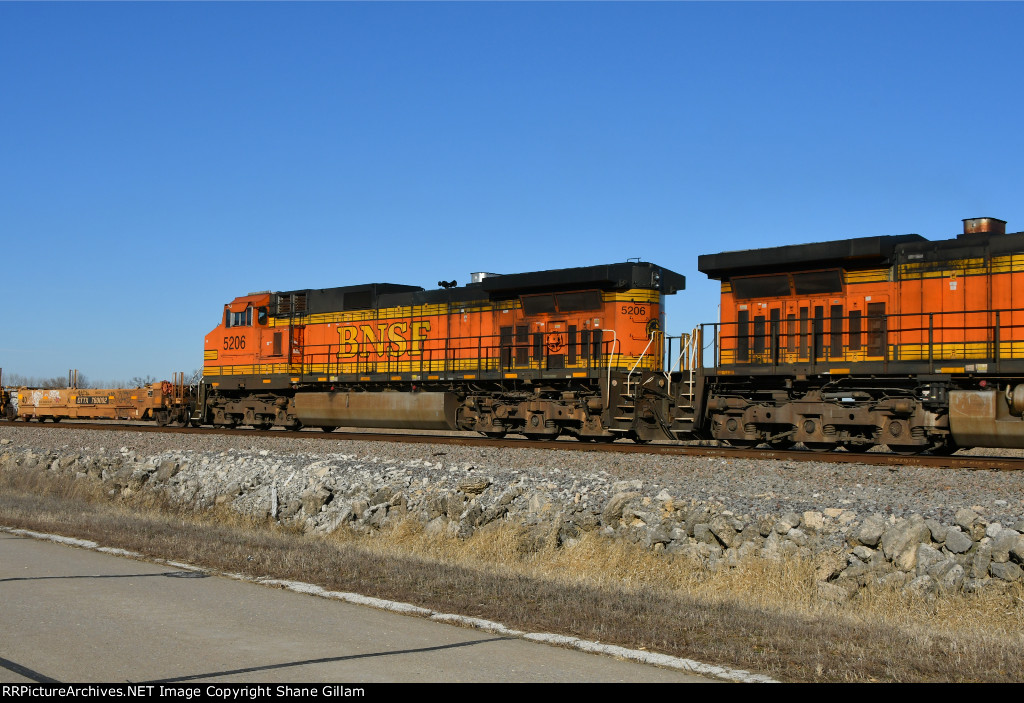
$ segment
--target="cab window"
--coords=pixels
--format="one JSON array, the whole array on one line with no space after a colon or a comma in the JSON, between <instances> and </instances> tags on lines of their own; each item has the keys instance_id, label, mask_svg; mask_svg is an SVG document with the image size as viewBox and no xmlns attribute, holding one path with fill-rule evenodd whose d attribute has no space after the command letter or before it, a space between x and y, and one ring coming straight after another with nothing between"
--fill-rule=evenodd
<instances>
[{"instance_id":1,"label":"cab window","mask_svg":"<svg viewBox=\"0 0 1024 703\"><path fill-rule=\"evenodd\" d=\"M250 306L243 311L237 312L232 312L229 307L226 309L225 320L225 327L252 326L252 307Z\"/></svg>"}]
</instances>

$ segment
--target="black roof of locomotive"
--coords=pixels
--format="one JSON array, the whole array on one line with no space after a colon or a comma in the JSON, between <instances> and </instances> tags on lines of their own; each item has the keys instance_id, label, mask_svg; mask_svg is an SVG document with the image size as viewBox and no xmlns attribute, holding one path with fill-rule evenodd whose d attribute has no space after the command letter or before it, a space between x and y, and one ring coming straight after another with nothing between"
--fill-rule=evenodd
<instances>
[{"instance_id":1,"label":"black roof of locomotive","mask_svg":"<svg viewBox=\"0 0 1024 703\"><path fill-rule=\"evenodd\" d=\"M943 240L925 240L901 246L898 253L903 259L907 258L942 261L953 259L975 259L990 256L1024 252L1024 232L1001 234L961 234L954 238ZM918 253L923 256L912 256Z\"/></svg>"},{"instance_id":2,"label":"black roof of locomotive","mask_svg":"<svg viewBox=\"0 0 1024 703\"><path fill-rule=\"evenodd\" d=\"M859 267L885 266L891 261L898 247L904 244L929 241L917 234L876 236L719 253L698 256L698 269L710 278L719 280L738 275L789 271L795 268L823 268L854 263Z\"/></svg>"},{"instance_id":3,"label":"black roof of locomotive","mask_svg":"<svg viewBox=\"0 0 1024 703\"><path fill-rule=\"evenodd\" d=\"M626 290L635 288L656 290L669 295L685 289L685 276L647 262L627 262L615 264L552 270L487 277L479 283L482 288L496 298L532 292L540 292L594 288L602 290Z\"/></svg>"},{"instance_id":4,"label":"black roof of locomotive","mask_svg":"<svg viewBox=\"0 0 1024 703\"><path fill-rule=\"evenodd\" d=\"M385 283L378 283L320 289L304 289L274 293L275 300L294 294L306 294L305 314L312 314L348 310L478 301L482 299L508 299L522 294L584 289L625 290L636 288L657 290L665 294L673 294L685 288L685 276L647 262L628 262L614 264L503 275L493 274L480 281L457 287L426 290L419 286Z\"/></svg>"},{"instance_id":5,"label":"black roof of locomotive","mask_svg":"<svg viewBox=\"0 0 1024 703\"><path fill-rule=\"evenodd\" d=\"M836 267L855 269L882 267L909 261L935 262L938 267L951 260L966 259L983 259L987 257L1012 253L1024 253L1024 232L1002 234L988 233L969 233L942 240L929 240L917 234L867 237L702 255L698 257L698 270L712 279L723 280L737 276Z\"/></svg>"}]
</instances>

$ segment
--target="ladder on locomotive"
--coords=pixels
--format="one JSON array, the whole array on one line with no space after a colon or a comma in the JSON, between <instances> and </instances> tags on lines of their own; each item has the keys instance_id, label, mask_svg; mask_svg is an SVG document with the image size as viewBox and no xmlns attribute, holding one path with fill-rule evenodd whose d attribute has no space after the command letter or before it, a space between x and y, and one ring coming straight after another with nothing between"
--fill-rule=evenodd
<instances>
[{"instance_id":1,"label":"ladder on locomotive","mask_svg":"<svg viewBox=\"0 0 1024 703\"><path fill-rule=\"evenodd\" d=\"M700 327L695 327L691 333L681 335L680 352L676 360L679 376L677 391L674 395L676 399L673 416L672 428L675 435L685 434L693 431L696 419L697 370L702 360L702 339ZM665 376L671 390L671 370L667 370Z\"/></svg>"},{"instance_id":2,"label":"ladder on locomotive","mask_svg":"<svg viewBox=\"0 0 1024 703\"><path fill-rule=\"evenodd\" d=\"M700 327L695 327L691 333L680 335L680 351L672 368L662 365L667 388L670 396L674 398L673 416L667 425L662 419L662 426L666 432L679 438L692 432L695 426L696 418L697 369L702 359L702 340ZM635 408L636 396L639 392L640 380L634 383L633 376L642 361L653 344L661 344L664 338L658 333L654 333L646 347L634 365L627 374L625 392L619 396L616 419L621 422L633 422L635 418ZM673 389L673 376L677 372L679 376L677 384ZM611 428L611 432L624 432L628 430Z\"/></svg>"}]
</instances>

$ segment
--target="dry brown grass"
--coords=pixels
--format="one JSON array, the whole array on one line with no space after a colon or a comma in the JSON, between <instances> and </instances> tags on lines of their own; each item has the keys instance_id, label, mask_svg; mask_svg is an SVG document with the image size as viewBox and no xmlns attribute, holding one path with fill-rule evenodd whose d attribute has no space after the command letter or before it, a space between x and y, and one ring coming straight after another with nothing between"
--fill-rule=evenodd
<instances>
[{"instance_id":1,"label":"dry brown grass","mask_svg":"<svg viewBox=\"0 0 1024 703\"><path fill-rule=\"evenodd\" d=\"M1024 594L1018 586L1006 595L950 596L929 600L910 597L895 591L871 591L840 608L817 598L814 563L757 561L712 573L679 556L661 555L587 535L572 547L532 550L524 533L511 527L492 527L467 540L427 535L413 522L371 537L343 533L313 538L273 524L258 524L226 509L199 515L186 514L146 493L126 499L106 495L97 484L38 472L0 472L0 524L57 533L225 571L308 581L329 588L414 603L436 610L492 619L518 629L561 633L754 671L790 681L1020 681L1024 676L1018 663L1024 658Z\"/></svg>"}]
</instances>

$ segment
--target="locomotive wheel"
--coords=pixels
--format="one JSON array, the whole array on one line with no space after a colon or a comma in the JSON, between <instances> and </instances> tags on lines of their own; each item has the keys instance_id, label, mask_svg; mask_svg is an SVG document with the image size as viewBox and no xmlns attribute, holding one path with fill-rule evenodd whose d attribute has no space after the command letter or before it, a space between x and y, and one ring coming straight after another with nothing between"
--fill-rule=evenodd
<instances>
[{"instance_id":1,"label":"locomotive wheel","mask_svg":"<svg viewBox=\"0 0 1024 703\"><path fill-rule=\"evenodd\" d=\"M497 439L501 439L505 437L507 432L503 430L501 431L487 431L481 433L488 438Z\"/></svg>"},{"instance_id":2,"label":"locomotive wheel","mask_svg":"<svg viewBox=\"0 0 1024 703\"><path fill-rule=\"evenodd\" d=\"M788 450L795 446L796 442L792 440L788 439L782 439L778 440L770 441L769 444L770 448L776 450Z\"/></svg>"},{"instance_id":3,"label":"locomotive wheel","mask_svg":"<svg viewBox=\"0 0 1024 703\"><path fill-rule=\"evenodd\" d=\"M870 450L875 445L866 442L864 443L846 443L842 446L847 452L854 453L864 453Z\"/></svg>"},{"instance_id":4,"label":"locomotive wheel","mask_svg":"<svg viewBox=\"0 0 1024 703\"><path fill-rule=\"evenodd\" d=\"M815 452L828 452L833 451L837 448L838 444L834 442L804 442L804 446L810 451Z\"/></svg>"},{"instance_id":5,"label":"locomotive wheel","mask_svg":"<svg viewBox=\"0 0 1024 703\"><path fill-rule=\"evenodd\" d=\"M914 455L922 453L929 446L925 445L904 445L890 444L886 447L893 453L903 455Z\"/></svg>"},{"instance_id":6,"label":"locomotive wheel","mask_svg":"<svg viewBox=\"0 0 1024 703\"><path fill-rule=\"evenodd\" d=\"M320 428L323 432L328 433L335 431L338 428L334 426L321 426Z\"/></svg>"},{"instance_id":7,"label":"locomotive wheel","mask_svg":"<svg viewBox=\"0 0 1024 703\"><path fill-rule=\"evenodd\" d=\"M720 440L726 447L740 449L754 449L760 442L759 440L739 439L728 439L726 440Z\"/></svg>"},{"instance_id":8,"label":"locomotive wheel","mask_svg":"<svg viewBox=\"0 0 1024 703\"><path fill-rule=\"evenodd\" d=\"M942 456L950 456L962 448L955 443L951 441L940 445L935 446L930 450L933 455Z\"/></svg>"},{"instance_id":9,"label":"locomotive wheel","mask_svg":"<svg viewBox=\"0 0 1024 703\"><path fill-rule=\"evenodd\" d=\"M273 422L265 422L252 425L255 429L263 431L271 429L273 425Z\"/></svg>"}]
</instances>

